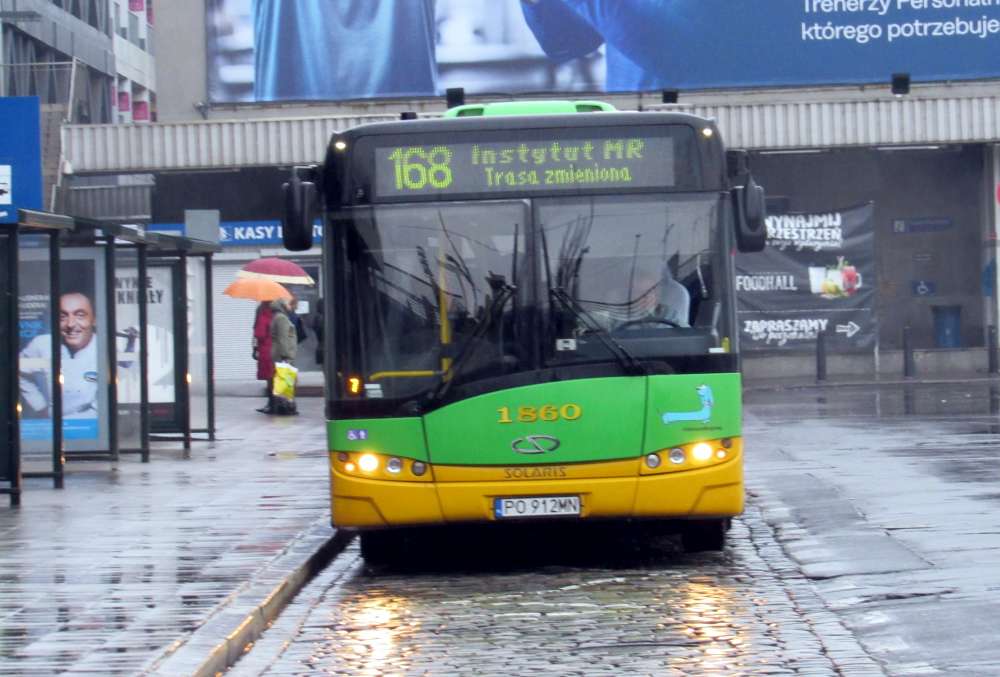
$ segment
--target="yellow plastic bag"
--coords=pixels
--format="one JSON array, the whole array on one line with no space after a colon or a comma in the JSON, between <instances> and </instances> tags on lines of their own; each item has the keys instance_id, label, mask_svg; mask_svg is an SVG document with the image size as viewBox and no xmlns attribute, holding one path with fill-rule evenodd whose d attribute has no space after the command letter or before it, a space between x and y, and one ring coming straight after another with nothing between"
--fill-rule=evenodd
<instances>
[{"instance_id":1,"label":"yellow plastic bag","mask_svg":"<svg viewBox=\"0 0 1000 677\"><path fill-rule=\"evenodd\" d=\"M275 371L273 379L273 396L294 403L298 369L290 364L285 362L279 362L275 364Z\"/></svg>"}]
</instances>

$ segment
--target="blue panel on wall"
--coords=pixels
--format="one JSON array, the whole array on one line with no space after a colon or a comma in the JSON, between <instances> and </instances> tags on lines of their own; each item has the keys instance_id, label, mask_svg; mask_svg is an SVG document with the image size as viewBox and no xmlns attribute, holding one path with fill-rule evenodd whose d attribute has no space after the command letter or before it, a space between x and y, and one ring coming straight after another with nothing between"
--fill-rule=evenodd
<instances>
[{"instance_id":1,"label":"blue panel on wall","mask_svg":"<svg viewBox=\"0 0 1000 677\"><path fill-rule=\"evenodd\" d=\"M40 126L40 106L38 97L0 97L0 223L13 223L18 220L17 209L42 209L42 172Z\"/></svg>"}]
</instances>

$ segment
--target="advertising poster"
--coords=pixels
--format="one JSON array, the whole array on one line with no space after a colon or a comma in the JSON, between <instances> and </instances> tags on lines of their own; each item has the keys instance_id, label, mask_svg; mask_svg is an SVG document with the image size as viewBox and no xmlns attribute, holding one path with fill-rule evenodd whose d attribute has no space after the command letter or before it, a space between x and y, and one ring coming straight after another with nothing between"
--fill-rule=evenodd
<instances>
[{"instance_id":1,"label":"advertising poster","mask_svg":"<svg viewBox=\"0 0 1000 677\"><path fill-rule=\"evenodd\" d=\"M135 253L119 252L117 260L119 264L115 274L117 374L118 383L117 394L119 449L135 449L141 447L141 325L139 321L139 309L140 297L152 285L140 285Z\"/></svg>"},{"instance_id":2,"label":"advertising poster","mask_svg":"<svg viewBox=\"0 0 1000 677\"><path fill-rule=\"evenodd\" d=\"M177 374L175 366L176 352L174 342L175 320L174 314L175 272L173 265L149 265L147 282L148 358L149 399L152 429L159 431L173 431L177 428L176 415Z\"/></svg>"},{"instance_id":3,"label":"advertising poster","mask_svg":"<svg viewBox=\"0 0 1000 677\"><path fill-rule=\"evenodd\" d=\"M107 419L108 415L106 343L103 327L106 294L103 274L104 252L96 248L65 248L61 250L60 272L61 287L57 294L50 294L47 251L43 249L26 249L21 251L21 260L34 262L20 267L18 308L19 318L19 387L22 410L21 427L22 446L25 452L50 453L52 434L51 404L52 332L58 332L63 376L63 436L65 451L98 451L108 449ZM50 303L58 303L59 323L55 328L50 326Z\"/></svg>"},{"instance_id":4,"label":"advertising poster","mask_svg":"<svg viewBox=\"0 0 1000 677\"><path fill-rule=\"evenodd\" d=\"M915 82L990 78L1000 74L997 52L1000 39L1000 4L992 0L626 0L238 0L207 1L209 96L214 102L406 98L441 95L449 87L464 87L468 93L581 92L655 91L666 88L685 90L737 87L887 83L892 73L907 72Z\"/></svg>"},{"instance_id":5,"label":"advertising poster","mask_svg":"<svg viewBox=\"0 0 1000 677\"><path fill-rule=\"evenodd\" d=\"M873 203L861 206L828 212L775 214L767 216L767 247L760 253L739 253L736 258L737 313L742 351L813 351L818 333L826 332L828 348L833 351L872 350L878 337L874 311L875 285Z\"/></svg>"}]
</instances>

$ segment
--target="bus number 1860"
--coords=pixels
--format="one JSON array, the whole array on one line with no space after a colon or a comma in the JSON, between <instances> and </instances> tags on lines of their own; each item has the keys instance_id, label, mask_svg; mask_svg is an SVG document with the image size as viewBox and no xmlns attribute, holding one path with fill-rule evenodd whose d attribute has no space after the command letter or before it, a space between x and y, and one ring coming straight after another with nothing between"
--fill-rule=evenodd
<instances>
[{"instance_id":1,"label":"bus number 1860","mask_svg":"<svg viewBox=\"0 0 1000 677\"><path fill-rule=\"evenodd\" d=\"M571 403L559 406L553 405L544 405L540 407L530 406L520 406L513 412L510 407L502 407L497 410L499 415L498 423L505 424L514 422L529 423L540 421L550 422L561 420L571 421L579 419L582 415L582 409L580 405Z\"/></svg>"}]
</instances>

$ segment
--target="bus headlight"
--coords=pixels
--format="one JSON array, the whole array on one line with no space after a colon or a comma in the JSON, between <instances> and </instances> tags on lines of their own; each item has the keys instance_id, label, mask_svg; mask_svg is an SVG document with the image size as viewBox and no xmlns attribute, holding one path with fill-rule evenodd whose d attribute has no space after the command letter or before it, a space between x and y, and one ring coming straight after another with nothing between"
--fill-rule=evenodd
<instances>
[{"instance_id":1,"label":"bus headlight","mask_svg":"<svg viewBox=\"0 0 1000 677\"><path fill-rule=\"evenodd\" d=\"M370 473L375 471L378 467L379 463L378 459L374 454L366 453L359 458L358 463L359 468L364 472Z\"/></svg>"},{"instance_id":2,"label":"bus headlight","mask_svg":"<svg viewBox=\"0 0 1000 677\"><path fill-rule=\"evenodd\" d=\"M738 460L742 454L742 447L740 438L724 438L716 440L702 440L667 448L659 449L643 454L639 468L640 475L654 475L709 469L714 466Z\"/></svg>"},{"instance_id":3,"label":"bus headlight","mask_svg":"<svg viewBox=\"0 0 1000 677\"><path fill-rule=\"evenodd\" d=\"M692 455L693 459L699 462L705 462L711 459L713 454L712 446L704 442L702 442L695 445L692 449Z\"/></svg>"},{"instance_id":4,"label":"bus headlight","mask_svg":"<svg viewBox=\"0 0 1000 677\"><path fill-rule=\"evenodd\" d=\"M432 470L428 462L409 459L403 456L394 456L383 455L373 451L357 452L331 451L329 458L331 470L334 474L358 477L368 480L388 480L396 482L433 482Z\"/></svg>"}]
</instances>

